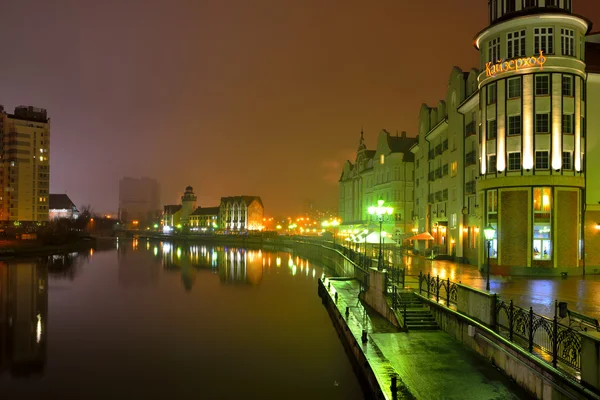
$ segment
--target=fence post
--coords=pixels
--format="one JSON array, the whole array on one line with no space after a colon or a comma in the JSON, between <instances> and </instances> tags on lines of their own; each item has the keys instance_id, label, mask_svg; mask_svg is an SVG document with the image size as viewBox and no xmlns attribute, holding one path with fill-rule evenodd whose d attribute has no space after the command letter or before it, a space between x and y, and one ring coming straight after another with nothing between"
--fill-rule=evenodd
<instances>
[{"instance_id":1,"label":"fence post","mask_svg":"<svg viewBox=\"0 0 600 400\"><path fill-rule=\"evenodd\" d=\"M420 270L419 275L419 294L421 294L422 290L422 285L423 275L422 270Z\"/></svg>"},{"instance_id":2,"label":"fence post","mask_svg":"<svg viewBox=\"0 0 600 400\"><path fill-rule=\"evenodd\" d=\"M558 326L557 313L558 303L556 299L555 302L555 312L553 321L552 354L552 359L553 365L556 369L557 365L558 342Z\"/></svg>"},{"instance_id":3,"label":"fence post","mask_svg":"<svg viewBox=\"0 0 600 400\"><path fill-rule=\"evenodd\" d=\"M405 301L403 309L404 325L406 327L407 327L406 316L406 311L407 305Z\"/></svg>"},{"instance_id":4,"label":"fence post","mask_svg":"<svg viewBox=\"0 0 600 400\"><path fill-rule=\"evenodd\" d=\"M439 302L440 283L439 275L438 274L436 281L436 302Z\"/></svg>"},{"instance_id":5,"label":"fence post","mask_svg":"<svg viewBox=\"0 0 600 400\"><path fill-rule=\"evenodd\" d=\"M530 307L529 314L529 344L528 349L530 353L533 351L533 311L532 307Z\"/></svg>"},{"instance_id":6,"label":"fence post","mask_svg":"<svg viewBox=\"0 0 600 400\"><path fill-rule=\"evenodd\" d=\"M448 277L447 280L447 285L446 287L447 301L446 305L449 309L450 307L450 281Z\"/></svg>"},{"instance_id":7,"label":"fence post","mask_svg":"<svg viewBox=\"0 0 600 400\"><path fill-rule=\"evenodd\" d=\"M509 311L509 339L512 343L513 340L514 318L514 310L513 301L511 298L510 302Z\"/></svg>"},{"instance_id":8,"label":"fence post","mask_svg":"<svg viewBox=\"0 0 600 400\"><path fill-rule=\"evenodd\" d=\"M402 288L404 289L406 287L405 284L405 268L402 268Z\"/></svg>"},{"instance_id":9,"label":"fence post","mask_svg":"<svg viewBox=\"0 0 600 400\"><path fill-rule=\"evenodd\" d=\"M431 278L431 277L430 273L428 273L427 276L427 296L429 299L430 295Z\"/></svg>"}]
</instances>

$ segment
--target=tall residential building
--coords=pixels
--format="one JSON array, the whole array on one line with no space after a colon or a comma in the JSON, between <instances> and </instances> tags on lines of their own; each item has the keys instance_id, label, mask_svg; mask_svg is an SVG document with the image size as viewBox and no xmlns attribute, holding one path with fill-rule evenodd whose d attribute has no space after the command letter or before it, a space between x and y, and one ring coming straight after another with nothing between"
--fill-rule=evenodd
<instances>
[{"instance_id":1,"label":"tall residential building","mask_svg":"<svg viewBox=\"0 0 600 400\"><path fill-rule=\"evenodd\" d=\"M41 222L48 221L49 188L50 174L49 156L50 144L50 122L45 109L26 106L20 106L15 108L14 114L7 114L0 105L0 191L0 221Z\"/></svg>"},{"instance_id":2,"label":"tall residential building","mask_svg":"<svg viewBox=\"0 0 600 400\"><path fill-rule=\"evenodd\" d=\"M119 185L119 218L124 222L139 221L140 225L150 223L159 218L161 214L160 189L157 180L146 177L138 178L125 177L120 180Z\"/></svg>"},{"instance_id":3,"label":"tall residential building","mask_svg":"<svg viewBox=\"0 0 600 400\"><path fill-rule=\"evenodd\" d=\"M372 223L367 209L371 206L376 206L379 200L384 200L384 206L394 207L394 213L384 223L383 228L386 233L395 238L401 238L412 230L414 180L413 182L414 156L410 149L416 143L416 139L407 137L404 131L401 136L392 135L383 129L378 135L377 146L376 150L368 150L364 141L364 135L362 131L354 163L346 161L339 183L339 215L342 220L341 229L362 230L370 228Z\"/></svg>"}]
</instances>

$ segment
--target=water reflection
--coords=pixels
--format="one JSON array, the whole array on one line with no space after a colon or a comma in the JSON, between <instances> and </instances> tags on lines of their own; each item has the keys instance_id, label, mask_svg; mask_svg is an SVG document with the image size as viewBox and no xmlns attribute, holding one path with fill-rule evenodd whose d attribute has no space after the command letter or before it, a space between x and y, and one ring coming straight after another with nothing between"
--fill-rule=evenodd
<instances>
[{"instance_id":1,"label":"water reflection","mask_svg":"<svg viewBox=\"0 0 600 400\"><path fill-rule=\"evenodd\" d=\"M20 377L41 374L45 368L46 359L48 300L47 284L48 280L48 270L44 262L31 261L17 262L0 262L0 376L8 371L13 377Z\"/></svg>"}]
</instances>

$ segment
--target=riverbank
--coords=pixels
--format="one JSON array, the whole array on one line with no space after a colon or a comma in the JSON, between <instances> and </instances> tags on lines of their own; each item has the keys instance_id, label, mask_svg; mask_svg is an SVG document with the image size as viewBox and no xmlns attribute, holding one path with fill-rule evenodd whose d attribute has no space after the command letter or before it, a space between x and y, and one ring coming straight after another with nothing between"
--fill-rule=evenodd
<instances>
[{"instance_id":1,"label":"riverbank","mask_svg":"<svg viewBox=\"0 0 600 400\"><path fill-rule=\"evenodd\" d=\"M98 241L94 238L86 237L73 242L57 245L46 245L36 241L14 240L8 240L0 241L0 260L9 258L39 256L75 252L87 251L91 249L96 249Z\"/></svg>"}]
</instances>

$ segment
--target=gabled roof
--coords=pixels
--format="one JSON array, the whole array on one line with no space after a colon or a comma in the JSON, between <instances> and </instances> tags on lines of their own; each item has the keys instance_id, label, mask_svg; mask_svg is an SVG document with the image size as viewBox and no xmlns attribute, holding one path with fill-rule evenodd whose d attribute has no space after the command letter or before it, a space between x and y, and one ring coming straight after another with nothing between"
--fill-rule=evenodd
<instances>
[{"instance_id":1,"label":"gabled roof","mask_svg":"<svg viewBox=\"0 0 600 400\"><path fill-rule=\"evenodd\" d=\"M164 214L169 215L175 214L177 211L181 210L182 206L183 205L165 205L164 208Z\"/></svg>"},{"instance_id":2,"label":"gabled roof","mask_svg":"<svg viewBox=\"0 0 600 400\"><path fill-rule=\"evenodd\" d=\"M219 215L219 210L221 209L217 206L218 207L197 207L191 215L195 216L210 215Z\"/></svg>"},{"instance_id":3,"label":"gabled roof","mask_svg":"<svg viewBox=\"0 0 600 400\"><path fill-rule=\"evenodd\" d=\"M71 209L76 208L75 204L70 199L67 194L49 194L49 209Z\"/></svg>"},{"instance_id":4,"label":"gabled roof","mask_svg":"<svg viewBox=\"0 0 600 400\"><path fill-rule=\"evenodd\" d=\"M387 139L388 139L388 145L392 153L404 153L404 161L414 161L414 156L410 149L417 142L416 138L411 138L403 136L393 136L389 135Z\"/></svg>"},{"instance_id":5,"label":"gabled roof","mask_svg":"<svg viewBox=\"0 0 600 400\"><path fill-rule=\"evenodd\" d=\"M221 203L226 202L238 202L243 201L246 205L247 206L251 204L254 200L258 201L263 208L264 206L260 197L258 196L254 196L243 195L239 196L221 197Z\"/></svg>"}]
</instances>

